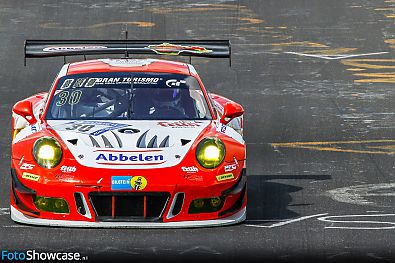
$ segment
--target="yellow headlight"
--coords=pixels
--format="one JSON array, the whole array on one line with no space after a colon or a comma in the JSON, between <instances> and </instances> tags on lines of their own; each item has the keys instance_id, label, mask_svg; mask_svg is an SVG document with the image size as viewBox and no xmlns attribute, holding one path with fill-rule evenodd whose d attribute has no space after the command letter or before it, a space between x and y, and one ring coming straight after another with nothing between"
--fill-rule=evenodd
<instances>
[{"instance_id":1,"label":"yellow headlight","mask_svg":"<svg viewBox=\"0 0 395 263\"><path fill-rule=\"evenodd\" d=\"M53 159L55 155L55 151L53 147L49 145L42 145L39 149L37 155L40 158L48 160Z\"/></svg>"},{"instance_id":2,"label":"yellow headlight","mask_svg":"<svg viewBox=\"0 0 395 263\"><path fill-rule=\"evenodd\" d=\"M37 140L34 144L33 149L33 155L36 162L41 166L45 168L50 169L56 167L60 162L62 158L62 149L60 143L53 138L51 137L42 137Z\"/></svg>"},{"instance_id":3,"label":"yellow headlight","mask_svg":"<svg viewBox=\"0 0 395 263\"><path fill-rule=\"evenodd\" d=\"M205 159L215 161L215 160L219 160L220 155L220 151L219 148L213 145L209 145L211 146L207 146L204 150L204 155Z\"/></svg>"},{"instance_id":4,"label":"yellow headlight","mask_svg":"<svg viewBox=\"0 0 395 263\"><path fill-rule=\"evenodd\" d=\"M212 169L220 165L224 159L225 157L225 147L222 141L219 139L215 137L210 137L203 139L198 145L196 151L196 156L197 160L201 166Z\"/></svg>"},{"instance_id":5,"label":"yellow headlight","mask_svg":"<svg viewBox=\"0 0 395 263\"><path fill-rule=\"evenodd\" d=\"M60 213L70 213L69 206L66 200L62 198L55 198L49 197L37 196L35 197L34 198L34 203L36 207L37 208L42 211Z\"/></svg>"}]
</instances>

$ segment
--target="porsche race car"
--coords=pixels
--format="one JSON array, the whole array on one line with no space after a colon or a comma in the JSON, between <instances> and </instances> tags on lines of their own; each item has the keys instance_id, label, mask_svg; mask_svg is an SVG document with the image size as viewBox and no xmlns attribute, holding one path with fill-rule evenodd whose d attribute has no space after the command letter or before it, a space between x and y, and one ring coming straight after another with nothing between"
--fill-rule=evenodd
<instances>
[{"instance_id":1,"label":"porsche race car","mask_svg":"<svg viewBox=\"0 0 395 263\"><path fill-rule=\"evenodd\" d=\"M155 59L130 59L129 54L165 54L169 48L173 55L220 57L230 57L230 46L228 41L47 41L31 40L25 42L25 57L41 57L104 54L126 54L125 58L96 59L64 64L48 92L39 93L18 102L13 106L12 127L12 151L10 201L12 219L17 222L36 225L76 227L193 227L235 224L244 220L246 215L246 149L243 137L243 108L237 103L219 95L208 93L194 67L187 63Z\"/></svg>"}]
</instances>

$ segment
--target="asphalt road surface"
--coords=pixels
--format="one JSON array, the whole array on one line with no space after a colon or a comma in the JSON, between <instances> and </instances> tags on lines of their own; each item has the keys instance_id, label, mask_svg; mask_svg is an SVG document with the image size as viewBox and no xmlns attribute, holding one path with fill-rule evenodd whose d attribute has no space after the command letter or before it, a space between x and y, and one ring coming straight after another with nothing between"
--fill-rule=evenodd
<instances>
[{"instance_id":1,"label":"asphalt road surface","mask_svg":"<svg viewBox=\"0 0 395 263\"><path fill-rule=\"evenodd\" d=\"M394 175L395 133L394 89L395 77L395 0L315 0L215 1L196 0L189 3L175 0L163 1L44 1L1 0L0 5L0 158L0 250L19 251L25 250L79 252L90 260L117 258L139 261L186 260L191 259L236 262L248 259L263 262L268 259L288 261L302 259L336 261L346 259L388 261L395 261L395 180ZM9 214L10 145L11 139L11 110L14 103L34 93L47 90L63 63L61 58L28 60L25 68L23 64L23 43L25 39L123 39L126 26L131 39L230 39L232 43L232 67L224 60L194 58L193 62L208 89L237 101L245 107L245 138L247 143L249 196L247 221L235 226L213 228L160 230L112 229L82 229L35 227L17 224L11 221Z\"/></svg>"}]
</instances>

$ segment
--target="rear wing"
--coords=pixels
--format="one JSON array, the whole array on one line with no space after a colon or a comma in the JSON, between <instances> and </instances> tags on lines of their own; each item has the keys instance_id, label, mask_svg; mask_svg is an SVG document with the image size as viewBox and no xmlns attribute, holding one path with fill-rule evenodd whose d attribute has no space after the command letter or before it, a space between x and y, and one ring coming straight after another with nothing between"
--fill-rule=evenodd
<instances>
[{"instance_id":1,"label":"rear wing","mask_svg":"<svg viewBox=\"0 0 395 263\"><path fill-rule=\"evenodd\" d=\"M118 54L122 54L127 58L131 54L163 55L186 56L191 57L224 58L229 58L229 64L231 64L231 45L229 40L26 40L24 49L25 66L27 58L41 58L63 56L65 61L66 56L83 55L86 60L86 55Z\"/></svg>"}]
</instances>

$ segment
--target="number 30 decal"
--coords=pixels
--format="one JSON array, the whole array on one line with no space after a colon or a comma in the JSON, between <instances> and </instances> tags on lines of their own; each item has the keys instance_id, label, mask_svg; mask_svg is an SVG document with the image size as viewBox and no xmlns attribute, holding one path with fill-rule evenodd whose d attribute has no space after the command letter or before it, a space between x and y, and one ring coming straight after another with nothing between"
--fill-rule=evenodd
<instances>
[{"instance_id":1,"label":"number 30 decal","mask_svg":"<svg viewBox=\"0 0 395 263\"><path fill-rule=\"evenodd\" d=\"M80 90L74 90L76 91L72 91L71 94L67 91L63 91L59 94L59 98L57 102L56 101L56 106L60 107L64 105L68 102L71 105L77 104L80 100L82 93L82 91Z\"/></svg>"}]
</instances>

